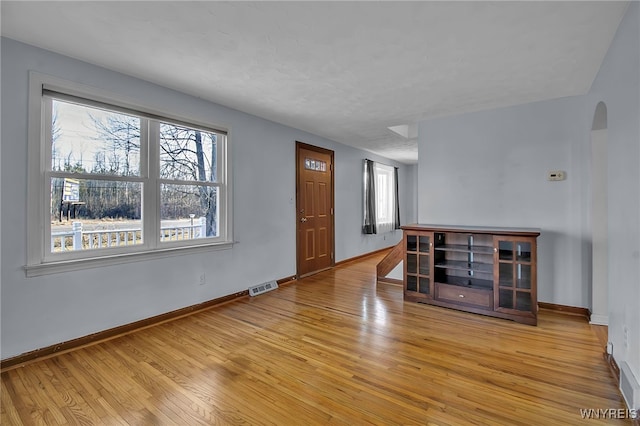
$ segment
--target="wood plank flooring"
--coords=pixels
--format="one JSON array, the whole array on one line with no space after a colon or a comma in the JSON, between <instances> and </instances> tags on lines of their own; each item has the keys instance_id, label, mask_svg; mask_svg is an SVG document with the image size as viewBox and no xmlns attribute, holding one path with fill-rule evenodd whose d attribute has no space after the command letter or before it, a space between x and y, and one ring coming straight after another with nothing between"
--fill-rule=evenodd
<instances>
[{"instance_id":1,"label":"wood plank flooring","mask_svg":"<svg viewBox=\"0 0 640 426\"><path fill-rule=\"evenodd\" d=\"M603 349L590 325L583 318L541 310L537 327L425 305L403 302L401 286L375 284L376 265L384 253L326 271L254 298L245 298L195 314L2 373L1 420L2 425L61 424L149 425L256 424L293 425L416 424L460 425L464 424L515 425L584 424L579 409L625 408L602 355ZM588 424L600 424L605 420L590 420Z\"/></svg>"}]
</instances>

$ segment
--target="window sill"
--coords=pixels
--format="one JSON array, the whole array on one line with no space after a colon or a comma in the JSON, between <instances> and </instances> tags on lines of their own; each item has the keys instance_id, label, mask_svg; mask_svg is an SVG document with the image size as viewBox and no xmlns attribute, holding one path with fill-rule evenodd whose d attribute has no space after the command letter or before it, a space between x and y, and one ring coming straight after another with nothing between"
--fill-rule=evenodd
<instances>
[{"instance_id":1,"label":"window sill","mask_svg":"<svg viewBox=\"0 0 640 426\"><path fill-rule=\"evenodd\" d=\"M27 278L87 269L112 266L122 264L162 258L174 256L186 255L212 251L231 249L235 242L225 242L173 248L167 248L130 253L104 256L51 262L27 265L24 267Z\"/></svg>"}]
</instances>

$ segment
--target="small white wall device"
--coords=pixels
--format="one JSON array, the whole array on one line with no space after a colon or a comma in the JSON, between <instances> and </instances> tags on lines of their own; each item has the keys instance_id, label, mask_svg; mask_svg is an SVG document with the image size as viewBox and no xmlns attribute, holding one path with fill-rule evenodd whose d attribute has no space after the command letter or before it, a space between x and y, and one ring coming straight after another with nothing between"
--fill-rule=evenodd
<instances>
[{"instance_id":1,"label":"small white wall device","mask_svg":"<svg viewBox=\"0 0 640 426\"><path fill-rule=\"evenodd\" d=\"M550 181L562 181L566 179L566 174L564 171L558 170L556 171L549 171L547 175L547 179Z\"/></svg>"}]
</instances>

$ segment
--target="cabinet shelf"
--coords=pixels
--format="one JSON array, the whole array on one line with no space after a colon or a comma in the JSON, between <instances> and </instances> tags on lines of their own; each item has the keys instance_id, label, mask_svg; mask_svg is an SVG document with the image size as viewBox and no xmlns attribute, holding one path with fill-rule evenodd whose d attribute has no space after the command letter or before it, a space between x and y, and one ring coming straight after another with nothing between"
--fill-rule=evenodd
<instances>
[{"instance_id":1,"label":"cabinet shelf","mask_svg":"<svg viewBox=\"0 0 640 426\"><path fill-rule=\"evenodd\" d=\"M493 273L493 265L491 264L476 262L470 262L460 261L446 260L435 264L436 269L437 268L452 269L464 271L469 271L487 273Z\"/></svg>"},{"instance_id":2,"label":"cabinet shelf","mask_svg":"<svg viewBox=\"0 0 640 426\"><path fill-rule=\"evenodd\" d=\"M444 244L446 245L436 246L434 250L441 251L445 251L465 253L484 254L488 254L493 255L494 251L493 247L479 246L471 246L459 244Z\"/></svg>"},{"instance_id":3,"label":"cabinet shelf","mask_svg":"<svg viewBox=\"0 0 640 426\"><path fill-rule=\"evenodd\" d=\"M472 288L487 289L491 290L493 287L493 280L487 280L474 278L462 277L451 276L447 276L443 279L439 279L435 282L439 283L452 285L456 286Z\"/></svg>"},{"instance_id":4,"label":"cabinet shelf","mask_svg":"<svg viewBox=\"0 0 640 426\"><path fill-rule=\"evenodd\" d=\"M531 281L529 280L520 280L515 284L515 288L520 291L527 291L531 290ZM502 280L499 284L500 288L514 288L514 283L512 282L502 282Z\"/></svg>"},{"instance_id":5,"label":"cabinet shelf","mask_svg":"<svg viewBox=\"0 0 640 426\"><path fill-rule=\"evenodd\" d=\"M499 263L513 264L514 262L518 264L526 265L530 265L533 263L529 260L524 260L518 259L514 261L515 260L505 260L501 259L500 258Z\"/></svg>"}]
</instances>

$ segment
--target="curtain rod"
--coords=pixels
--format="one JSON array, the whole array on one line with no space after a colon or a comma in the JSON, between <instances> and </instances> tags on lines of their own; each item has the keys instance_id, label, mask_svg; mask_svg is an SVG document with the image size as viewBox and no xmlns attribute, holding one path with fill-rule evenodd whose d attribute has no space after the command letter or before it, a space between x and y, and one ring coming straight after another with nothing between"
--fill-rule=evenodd
<instances>
[{"instance_id":1,"label":"curtain rod","mask_svg":"<svg viewBox=\"0 0 640 426\"><path fill-rule=\"evenodd\" d=\"M377 163L390 167L399 168L396 166L390 165L379 161L371 160L367 158L364 159L367 161L371 161L375 163Z\"/></svg>"}]
</instances>

